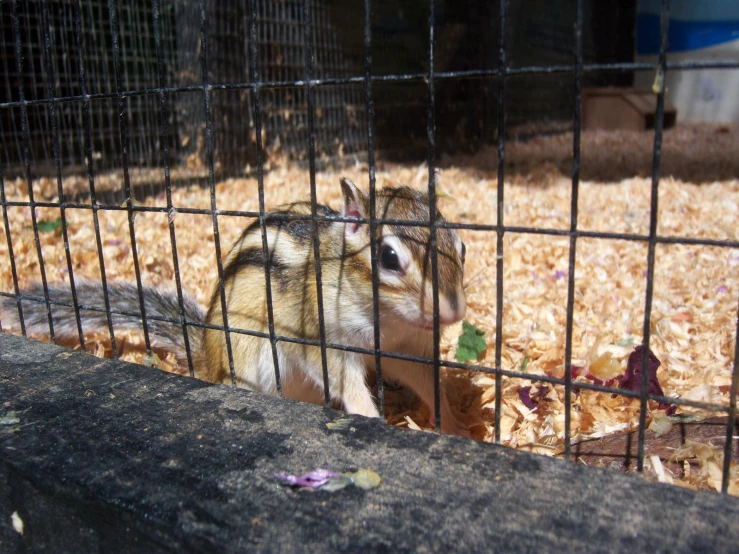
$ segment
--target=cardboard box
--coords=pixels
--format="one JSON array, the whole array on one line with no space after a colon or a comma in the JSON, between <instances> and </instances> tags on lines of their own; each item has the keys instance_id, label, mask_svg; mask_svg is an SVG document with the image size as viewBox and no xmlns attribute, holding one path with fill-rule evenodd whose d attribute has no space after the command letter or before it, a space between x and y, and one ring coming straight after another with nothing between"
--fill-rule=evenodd
<instances>
[{"instance_id":1,"label":"cardboard box","mask_svg":"<svg viewBox=\"0 0 739 554\"><path fill-rule=\"evenodd\" d=\"M642 130L655 128L657 97L651 90L628 88L585 88L582 92L582 129L621 129ZM666 101L664 109L664 128L669 128L675 125L677 118L677 109Z\"/></svg>"}]
</instances>

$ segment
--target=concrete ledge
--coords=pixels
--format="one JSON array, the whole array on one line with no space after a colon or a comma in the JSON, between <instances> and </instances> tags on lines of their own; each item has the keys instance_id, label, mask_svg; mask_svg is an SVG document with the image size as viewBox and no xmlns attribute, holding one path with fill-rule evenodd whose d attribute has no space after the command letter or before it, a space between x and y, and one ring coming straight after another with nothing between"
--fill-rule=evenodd
<instances>
[{"instance_id":1,"label":"concrete ledge","mask_svg":"<svg viewBox=\"0 0 739 554\"><path fill-rule=\"evenodd\" d=\"M20 423L0 425L0 552L209 552L448 552L736 552L739 544L739 499L649 483L641 478L558 461L473 441L391 428L379 422L355 417L350 430L330 431L325 424L344 415L339 412L201 382L126 363L109 361L0 333L0 417L14 410ZM344 471L368 466L383 477L381 486L368 492L351 487L335 492L307 492L277 486L275 472L301 473L318 467ZM17 533L10 522L13 511L24 521L24 535Z\"/></svg>"}]
</instances>

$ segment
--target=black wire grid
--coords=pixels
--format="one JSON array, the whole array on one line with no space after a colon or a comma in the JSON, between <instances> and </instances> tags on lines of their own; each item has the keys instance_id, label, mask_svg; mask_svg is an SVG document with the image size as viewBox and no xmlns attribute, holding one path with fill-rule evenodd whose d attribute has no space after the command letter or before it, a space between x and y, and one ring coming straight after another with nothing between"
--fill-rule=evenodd
<instances>
[{"instance_id":1,"label":"black wire grid","mask_svg":"<svg viewBox=\"0 0 739 554\"><path fill-rule=\"evenodd\" d=\"M643 338L645 350L649 345L656 245L661 244L687 244L738 248L739 241L657 236L658 193L664 110L664 76L670 69L739 68L739 64L723 61L668 63L666 59L670 0L662 0L660 53L657 64L641 63L583 64L583 0L577 0L573 62L568 65L508 67L505 40L510 1L500 0L497 27L488 30L498 34L498 52L496 68L435 72L435 0L428 1L428 72L374 75L372 55L371 0L364 0L364 74L316 79L313 66L314 0L302 0L303 75L295 80L261 81L260 70L266 56L257 40L256 15L264 0L248 0L250 82L212 84L209 79L208 16L205 0L200 0L200 83L178 88L164 86L167 49L162 31L162 0L153 0L145 12L152 18L157 82L141 88L128 88L122 80L119 19L122 13L116 0L108 1L114 91L92 93L87 83L88 60L85 54L80 0L69 6L78 53L75 61L78 69L78 94L55 96L53 45L49 35L49 0L41 1L43 56L35 44L35 54L47 61L47 96L28 99L24 93L22 60L24 46L20 30L23 2L13 0L10 5L17 69L17 100L0 103L1 110L20 110L22 127L10 133L22 154L24 178L28 181L28 202L6 200L3 168L0 164L0 197L15 292L0 294L16 300L22 333L26 334L21 299L45 303L51 338L55 339L50 307L55 304L74 308L80 343L84 346L80 310L105 311L114 357L118 357L111 313L141 318L147 351L151 354L147 319L178 323L184 331L190 374L194 375L187 327L206 327L225 331L232 381L235 385L230 333L242 333L271 340L277 388L281 392L277 344L282 341L321 347L325 401L329 404L326 352L328 348L373 355L377 364L379 409L384 410L381 361L386 357L432 364L436 383L434 412L438 429L441 424L439 378L440 366L493 373L500 392L502 376L563 386L565 390L565 459L571 459L571 401L573 390L584 389L640 398L640 411L637 468L643 470L647 400L694 407L713 412L727 412L722 491L727 492L739 385L739 316L729 407L648 394L647 355L643 359L641 391L636 392L572 380L572 355L575 261L580 237L636 241L648 244L647 281ZM375 114L373 85L386 82L422 82L427 87L428 183L431 243L432 283L434 294L434 355L432 360L380 351L378 280L375 231L378 224L416 225L420 223L375 218ZM316 200L316 95L323 87L350 83L364 87L364 105L369 172L370 218L358 220L370 226L375 346L372 350L327 343L322 311L321 270L317 225L319 221L358 221L337 216L318 216ZM577 223L580 161L581 97L583 75L594 72L625 72L648 69L657 73L658 92L654 140L649 235L581 231ZM574 76L573 153L570 230L505 226L504 221L505 102L507 77L523 74L561 74ZM264 260L269 260L265 222L275 218L309 219L312 223L320 323L320 341L282 336L275 332L269 268L265 262L269 333L228 327L218 217L229 215L257 218L261 226ZM570 237L564 379L502 369L503 241L505 233L529 233ZM497 80L498 219L496 225L477 225L435 221L436 114L435 95L436 81L472 77ZM438 288L436 234L439 228L467 229L494 232L497 239L495 367L441 361L439 354ZM264 95L285 88L301 88L307 101L307 137L312 215L289 216L265 212L263 171L264 147L262 136ZM215 186L213 123L213 92L224 90L249 90L252 94L253 121L256 131L256 151L259 212L218 210ZM224 326L205 325L185 319L173 212L211 215L212 219ZM176 208L172 203L169 148L172 136L169 98L178 93L199 93L205 116L205 141L211 209ZM169 229L179 310L177 320L145 314L133 221L136 212L169 213ZM147 207L132 204L129 175L132 100L141 99L158 103L160 136L156 138L165 170L166 207ZM111 311L98 219L98 210L127 210L139 297L140 313ZM127 202L123 205L99 204L96 198L94 140L90 103L102 99L112 102L119 115L119 131ZM90 306L78 301L69 247L65 209L91 209L105 297L105 306ZM60 208L62 231L73 304L49 299L35 207ZM59 126L69 103L82 111L82 136L91 203L65 202L62 187L63 150L59 138ZM9 207L29 207L44 293L43 298L20 294L7 213ZM46 106L51 126L51 143L60 202L36 202L33 196L30 147L34 128L28 112ZM495 443L500 443L501 394L495 398Z\"/></svg>"}]
</instances>

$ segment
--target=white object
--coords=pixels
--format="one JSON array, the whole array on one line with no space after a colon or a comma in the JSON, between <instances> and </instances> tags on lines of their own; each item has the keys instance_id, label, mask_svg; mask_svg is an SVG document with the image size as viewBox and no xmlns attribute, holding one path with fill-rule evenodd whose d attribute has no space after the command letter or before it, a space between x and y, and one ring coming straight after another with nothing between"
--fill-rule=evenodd
<instances>
[{"instance_id":1,"label":"white object","mask_svg":"<svg viewBox=\"0 0 739 554\"><path fill-rule=\"evenodd\" d=\"M739 0L709 0L698 2L691 0L672 0L670 13L668 62L716 61L717 60L739 62ZM678 120L698 122L739 122L739 68L724 69L702 69L670 70L666 73L667 100L677 108ZM640 0L637 18L637 61L654 63L658 61L660 37L660 0ZM634 83L640 88L651 88L655 77L655 72L638 72Z\"/></svg>"}]
</instances>

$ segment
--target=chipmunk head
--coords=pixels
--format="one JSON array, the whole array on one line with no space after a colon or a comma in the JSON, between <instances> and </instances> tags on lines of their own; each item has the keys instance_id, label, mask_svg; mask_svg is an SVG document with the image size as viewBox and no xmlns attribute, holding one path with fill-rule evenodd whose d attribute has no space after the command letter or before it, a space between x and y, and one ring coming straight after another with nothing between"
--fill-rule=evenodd
<instances>
[{"instance_id":1,"label":"chipmunk head","mask_svg":"<svg viewBox=\"0 0 739 554\"><path fill-rule=\"evenodd\" d=\"M386 187L376 192L375 215L376 219L416 221L427 226L381 224L377 226L377 255L379 283L380 309L383 315L390 314L422 329L431 329L433 322L433 308L431 243L428 194L406 187ZM455 230L439 227L436 232L439 304L439 320L442 326L454 323L464 318L466 306L463 279L465 247ZM369 224L346 223L344 231L346 241L362 260L364 278L371 284L371 269ZM344 201L342 216L369 218L369 199L348 179L342 177L341 182ZM436 221L445 221L437 208Z\"/></svg>"}]
</instances>

